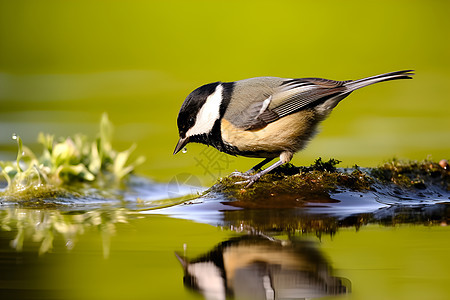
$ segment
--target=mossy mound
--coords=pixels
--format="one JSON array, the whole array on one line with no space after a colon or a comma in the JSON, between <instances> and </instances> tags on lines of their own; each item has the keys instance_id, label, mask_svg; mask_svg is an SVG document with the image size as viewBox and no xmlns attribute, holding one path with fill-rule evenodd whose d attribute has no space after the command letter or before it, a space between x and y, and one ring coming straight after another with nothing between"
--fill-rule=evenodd
<instances>
[{"instance_id":1,"label":"mossy mound","mask_svg":"<svg viewBox=\"0 0 450 300\"><path fill-rule=\"evenodd\" d=\"M428 160L420 161L401 161L395 159L376 168L361 168L356 165L352 168L336 168L340 161L333 159L325 162L320 157L310 167L295 167L291 163L278 168L273 172L264 176L249 188L243 188L243 185L237 183L243 180L239 177L227 177L220 179L218 183L212 187L209 191L222 193L238 201L234 205L242 207L254 208L273 207L293 207L302 206L307 202L334 202L330 195L338 191L347 190L358 192L378 191L382 189L395 189L408 190L409 193L422 191L432 188L435 192L436 188L443 193L449 193L450 173L448 168L444 168L438 163Z\"/></svg>"}]
</instances>

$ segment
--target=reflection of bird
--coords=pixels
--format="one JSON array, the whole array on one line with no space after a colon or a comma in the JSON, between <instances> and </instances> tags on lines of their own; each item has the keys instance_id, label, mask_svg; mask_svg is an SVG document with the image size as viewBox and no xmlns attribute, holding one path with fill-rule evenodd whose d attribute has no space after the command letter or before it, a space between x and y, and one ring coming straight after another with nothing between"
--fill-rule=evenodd
<instances>
[{"instance_id":1,"label":"reflection of bird","mask_svg":"<svg viewBox=\"0 0 450 300\"><path fill-rule=\"evenodd\" d=\"M277 167L290 161L294 153L304 148L309 140L314 136L318 124L326 118L337 104L355 90L379 82L400 79L409 79L412 75L411 70L388 73L353 81L337 81L318 78L311 78L289 79L273 77L263 77L247 79L233 82L216 82L201 86L188 95L181 108L177 120L180 138L173 154L177 154L188 142L201 143L212 146L225 153L250 157L266 158L262 162L244 174L240 174L250 186L263 175ZM280 156L280 160L264 170L254 175L249 174L257 170L275 158Z\"/></svg>"},{"instance_id":2,"label":"reflection of bird","mask_svg":"<svg viewBox=\"0 0 450 300\"><path fill-rule=\"evenodd\" d=\"M198 291L208 300L217 299L225 299L230 296L236 299L296 299L318 297L347 293L350 287L348 280L332 277L329 272L329 266L319 251L311 242L299 241L282 245L280 241L275 241L259 236L244 236L221 243L212 251L201 257L190 261L176 254L185 271L184 281L185 285Z\"/></svg>"}]
</instances>

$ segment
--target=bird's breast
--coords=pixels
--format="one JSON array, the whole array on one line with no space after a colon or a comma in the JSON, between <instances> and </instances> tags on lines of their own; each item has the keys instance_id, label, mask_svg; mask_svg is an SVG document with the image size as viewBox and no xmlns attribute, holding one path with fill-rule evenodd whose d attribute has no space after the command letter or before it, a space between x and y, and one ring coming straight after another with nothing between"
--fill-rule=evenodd
<instances>
[{"instance_id":1,"label":"bird's breast","mask_svg":"<svg viewBox=\"0 0 450 300\"><path fill-rule=\"evenodd\" d=\"M221 119L221 135L224 142L237 148L246 156L263 157L277 157L281 152L288 151L294 153L302 149L306 144L309 139L313 136L319 120L314 110L303 110L277 120L258 130L245 130L234 125L225 118Z\"/></svg>"}]
</instances>

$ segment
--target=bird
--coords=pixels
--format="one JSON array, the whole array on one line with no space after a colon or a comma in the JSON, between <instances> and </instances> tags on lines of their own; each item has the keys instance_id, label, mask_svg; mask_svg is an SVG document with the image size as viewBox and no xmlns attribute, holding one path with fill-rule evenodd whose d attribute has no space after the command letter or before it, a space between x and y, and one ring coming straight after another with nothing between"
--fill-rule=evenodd
<instances>
[{"instance_id":1,"label":"bird","mask_svg":"<svg viewBox=\"0 0 450 300\"><path fill-rule=\"evenodd\" d=\"M356 80L339 81L320 78L298 78L258 77L229 82L218 81L201 86L192 91L185 99L178 113L177 122L179 138L173 154L177 153L189 143L199 143L211 146L222 152L235 156L240 156L265 159L246 172L233 172L231 176L237 176L243 178L236 184L247 184L246 188L250 187L264 175L276 168L291 161L295 153L305 148L309 141L316 135L318 126L342 100L358 89L380 82L402 79L412 79L413 70L404 70L377 75ZM278 156L279 160L263 170L260 169Z\"/></svg>"}]
</instances>

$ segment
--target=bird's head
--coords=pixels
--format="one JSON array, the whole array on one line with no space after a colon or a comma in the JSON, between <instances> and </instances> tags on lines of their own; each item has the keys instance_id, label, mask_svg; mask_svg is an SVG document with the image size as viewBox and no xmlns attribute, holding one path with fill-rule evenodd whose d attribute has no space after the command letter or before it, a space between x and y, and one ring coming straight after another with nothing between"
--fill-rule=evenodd
<instances>
[{"instance_id":1,"label":"bird's head","mask_svg":"<svg viewBox=\"0 0 450 300\"><path fill-rule=\"evenodd\" d=\"M195 137L209 134L212 130L216 121L220 118L220 108L223 97L223 86L220 82L218 82L207 84L196 89L188 95L181 107L178 115L177 122L180 137L173 154L177 153L190 142L195 141Z\"/></svg>"}]
</instances>

